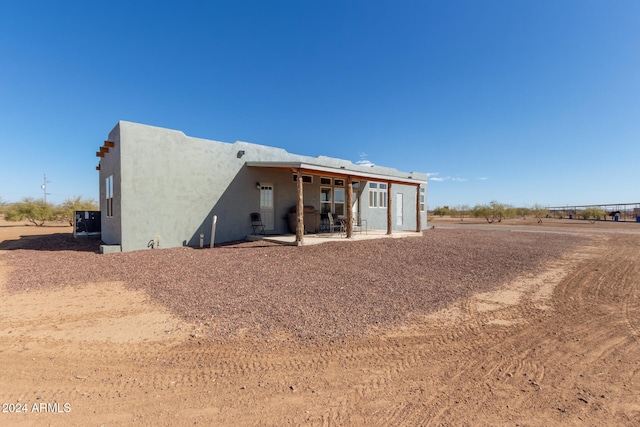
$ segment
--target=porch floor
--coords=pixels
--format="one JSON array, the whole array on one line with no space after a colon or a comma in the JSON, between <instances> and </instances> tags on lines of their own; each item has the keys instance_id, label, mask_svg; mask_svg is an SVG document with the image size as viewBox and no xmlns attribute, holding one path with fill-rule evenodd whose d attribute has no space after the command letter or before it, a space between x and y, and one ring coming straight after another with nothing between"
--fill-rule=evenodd
<instances>
[{"instance_id":1,"label":"porch floor","mask_svg":"<svg viewBox=\"0 0 640 427\"><path fill-rule=\"evenodd\" d=\"M387 235L385 230L368 230L367 233L354 233L351 239L346 239L345 234L333 233L304 234L303 245L312 245L335 241L341 241L345 242L365 240L385 238L419 237L423 235L422 232L399 230L394 230L391 235ZM247 241L266 241L288 245L296 245L295 234L287 234L283 235L248 235L246 238Z\"/></svg>"}]
</instances>

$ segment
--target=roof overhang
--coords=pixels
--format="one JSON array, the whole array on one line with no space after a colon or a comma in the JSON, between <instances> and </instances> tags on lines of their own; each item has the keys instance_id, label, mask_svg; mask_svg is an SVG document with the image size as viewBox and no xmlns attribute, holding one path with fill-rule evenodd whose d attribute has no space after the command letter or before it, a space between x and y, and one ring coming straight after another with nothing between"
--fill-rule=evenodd
<instances>
[{"instance_id":1,"label":"roof overhang","mask_svg":"<svg viewBox=\"0 0 640 427\"><path fill-rule=\"evenodd\" d=\"M418 185L427 184L427 180L415 179L410 176L404 177L396 175L390 175L351 169L344 167L334 167L301 162L280 162L258 161L250 161L245 164L250 167L271 168L285 170L297 173L296 172L335 177L343 177L352 176L350 177L370 181L375 181L386 182L409 185Z\"/></svg>"}]
</instances>

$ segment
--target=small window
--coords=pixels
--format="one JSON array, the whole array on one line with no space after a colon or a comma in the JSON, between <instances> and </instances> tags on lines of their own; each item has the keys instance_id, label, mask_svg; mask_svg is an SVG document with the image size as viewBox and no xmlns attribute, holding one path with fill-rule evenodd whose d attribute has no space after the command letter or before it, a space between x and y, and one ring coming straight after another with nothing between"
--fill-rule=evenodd
<instances>
[{"instance_id":1,"label":"small window","mask_svg":"<svg viewBox=\"0 0 640 427\"><path fill-rule=\"evenodd\" d=\"M369 184L369 207L376 208L378 207L378 183L372 183L374 182L370 183Z\"/></svg>"},{"instance_id":2,"label":"small window","mask_svg":"<svg viewBox=\"0 0 640 427\"><path fill-rule=\"evenodd\" d=\"M420 190L420 211L424 211L425 209L425 205L426 189L421 187Z\"/></svg>"},{"instance_id":3,"label":"small window","mask_svg":"<svg viewBox=\"0 0 640 427\"><path fill-rule=\"evenodd\" d=\"M309 175L302 175L302 182L306 184L314 183L313 182L313 176ZM297 174L293 174L293 182L297 182Z\"/></svg>"},{"instance_id":4,"label":"small window","mask_svg":"<svg viewBox=\"0 0 640 427\"><path fill-rule=\"evenodd\" d=\"M331 185L331 178L321 177L320 180L320 184L323 185Z\"/></svg>"},{"instance_id":5,"label":"small window","mask_svg":"<svg viewBox=\"0 0 640 427\"><path fill-rule=\"evenodd\" d=\"M379 207L382 208L386 208L387 206L387 184L385 183L380 183L379 186Z\"/></svg>"},{"instance_id":6,"label":"small window","mask_svg":"<svg viewBox=\"0 0 640 427\"><path fill-rule=\"evenodd\" d=\"M113 217L113 175L111 175L105 179L105 194L106 216L109 217Z\"/></svg>"},{"instance_id":7,"label":"small window","mask_svg":"<svg viewBox=\"0 0 640 427\"><path fill-rule=\"evenodd\" d=\"M344 185L344 180L342 179L334 179L334 186L339 186L343 187Z\"/></svg>"}]
</instances>

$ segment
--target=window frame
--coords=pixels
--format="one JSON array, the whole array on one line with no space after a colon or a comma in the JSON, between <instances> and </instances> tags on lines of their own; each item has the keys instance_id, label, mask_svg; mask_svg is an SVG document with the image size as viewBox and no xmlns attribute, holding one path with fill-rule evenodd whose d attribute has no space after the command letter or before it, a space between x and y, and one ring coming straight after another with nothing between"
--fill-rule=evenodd
<instances>
[{"instance_id":1,"label":"window frame","mask_svg":"<svg viewBox=\"0 0 640 427\"><path fill-rule=\"evenodd\" d=\"M321 213L324 214L329 213L327 212L332 212L333 204L333 188L328 186L321 186L320 189L320 203ZM328 200L323 200L323 190L328 190ZM327 211L327 207L328 205L328 209Z\"/></svg>"},{"instance_id":2,"label":"window frame","mask_svg":"<svg viewBox=\"0 0 640 427\"><path fill-rule=\"evenodd\" d=\"M302 180L303 184L313 184L313 175L308 175L302 174ZM292 180L293 182L297 182L298 173L294 173L292 176Z\"/></svg>"},{"instance_id":3,"label":"window frame","mask_svg":"<svg viewBox=\"0 0 640 427\"><path fill-rule=\"evenodd\" d=\"M113 207L113 198L114 194L113 187L113 175L109 175L105 180L105 194L106 216L107 218L111 218L114 216Z\"/></svg>"},{"instance_id":4,"label":"window frame","mask_svg":"<svg viewBox=\"0 0 640 427\"><path fill-rule=\"evenodd\" d=\"M369 208L378 208L378 182L369 182L368 188L369 194Z\"/></svg>"},{"instance_id":5,"label":"window frame","mask_svg":"<svg viewBox=\"0 0 640 427\"><path fill-rule=\"evenodd\" d=\"M378 189L379 199L379 208L387 208L388 188L388 184L386 183L379 183Z\"/></svg>"}]
</instances>

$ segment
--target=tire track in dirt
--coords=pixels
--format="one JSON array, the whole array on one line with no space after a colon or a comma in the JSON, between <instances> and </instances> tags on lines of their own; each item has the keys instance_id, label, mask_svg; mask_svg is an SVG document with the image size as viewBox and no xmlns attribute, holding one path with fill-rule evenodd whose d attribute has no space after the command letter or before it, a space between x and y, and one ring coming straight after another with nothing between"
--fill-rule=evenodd
<instances>
[{"instance_id":1,"label":"tire track in dirt","mask_svg":"<svg viewBox=\"0 0 640 427\"><path fill-rule=\"evenodd\" d=\"M551 264L545 272L520 278L498 290L479 294L435 316L417 317L410 325L323 345L305 344L281 335L268 340L245 337L230 338L227 342L211 341L203 333L204 325L181 326L157 324L166 339L114 345L104 340L65 340L58 336L43 338L0 336L0 363L5 342L25 349L20 353L11 350L13 367L25 363L12 384L14 392L0 392L2 399L71 401L75 411L64 418L43 418L53 423L100 424L107 413L111 425L211 425L301 425L322 426L345 425L638 425L638 365L638 296L640 245L635 235L619 239L599 238L594 245ZM28 362L40 367L38 372L27 369ZM96 304L94 313L106 313Z\"/></svg>"},{"instance_id":2,"label":"tire track in dirt","mask_svg":"<svg viewBox=\"0 0 640 427\"><path fill-rule=\"evenodd\" d=\"M514 288L510 287L505 291L497 291L503 295L480 295L461 305L460 313L469 321L466 327L458 328L454 333L442 334L447 338L442 344L450 349L458 360L449 362L450 368L441 374L440 383L432 397L425 400L419 410L414 407L414 414L409 414L411 406L403 404L388 412L379 425L411 423L424 418L425 412L431 415L424 425L438 425L444 420L451 420L454 407L473 405L465 395L485 395L484 402L498 400L509 401L503 409L526 406L531 394L540 394L546 385L547 368L550 358L549 352L556 349L552 341L547 338L548 330L544 327L536 327L534 323L541 323L550 316L541 300L540 289L520 289L521 293L514 297ZM483 332L487 327L502 330L502 342L496 336ZM470 357L468 343L490 343L488 347L476 347ZM583 252L580 257L589 261L594 254L592 250ZM502 410L492 415L504 422ZM446 358L436 351L431 354L431 358ZM469 384L470 377L472 386L454 388L456 384ZM552 412L549 419L557 423L557 414ZM530 330L532 324L539 331L532 336ZM501 297L510 296L503 307ZM495 322L495 319L508 319L507 323ZM620 342L614 341L610 345L614 347ZM508 420L518 419L516 414ZM483 404L476 402L481 410ZM611 267L615 268L619 265L614 263ZM555 311L564 308L556 306ZM566 361L563 366L570 365Z\"/></svg>"},{"instance_id":3,"label":"tire track in dirt","mask_svg":"<svg viewBox=\"0 0 640 427\"><path fill-rule=\"evenodd\" d=\"M434 415L426 425L439 425L445 420L457 425L455 406L470 407L482 412L487 424L502 423L506 420L528 424L532 421L517 415L535 410L541 414L536 425L565 424L588 421L604 410L603 399L607 399L607 405L621 408L606 416L619 420L613 424L632 425L638 418L638 408L632 393L623 391L616 393L616 399L626 403L622 405L610 403L605 384L616 376L614 366L622 364L638 364L637 343L637 330L633 329L638 284L640 280L638 273L639 248L637 237L629 237L622 240L606 240L607 250L600 258L593 248L581 255L582 261L558 286L555 303L551 311L540 311L537 301L520 302L521 314L527 317L527 326L517 325L505 327L503 340L480 350L475 358L452 364L451 370L457 370L456 375L442 375L441 393L429 402L427 412ZM487 324L481 312L469 310L465 313L473 319L475 325ZM464 348L464 342L477 343L471 333L456 343ZM632 390L633 380L638 381L637 374L622 378ZM484 404L470 401L465 395L483 396ZM629 328L620 327L631 322L631 334L625 333Z\"/></svg>"},{"instance_id":4,"label":"tire track in dirt","mask_svg":"<svg viewBox=\"0 0 640 427\"><path fill-rule=\"evenodd\" d=\"M613 399L613 407L618 409L610 415L618 417L626 423L633 420L636 425L640 424L640 407L635 396L632 403L628 402L631 389L638 396L638 371L630 375L624 371L625 366L638 365L638 335L633 326L634 313L628 309L638 303L638 287L640 283L639 265L640 251L637 240L626 236L620 236L614 239L609 239L605 254L594 259L592 263L581 268L564 285L564 291L567 296L576 296L568 302L575 325L569 339L574 342L575 354L573 358L586 368L577 375L567 378L573 388L571 393L565 392L562 397L574 404L577 395L582 405L598 407L602 406L601 398ZM602 391L608 388L602 383L604 379L610 380L614 379L623 388L607 393ZM577 411L576 405L572 404L570 408Z\"/></svg>"}]
</instances>

